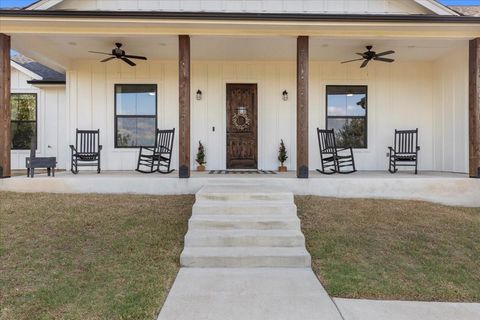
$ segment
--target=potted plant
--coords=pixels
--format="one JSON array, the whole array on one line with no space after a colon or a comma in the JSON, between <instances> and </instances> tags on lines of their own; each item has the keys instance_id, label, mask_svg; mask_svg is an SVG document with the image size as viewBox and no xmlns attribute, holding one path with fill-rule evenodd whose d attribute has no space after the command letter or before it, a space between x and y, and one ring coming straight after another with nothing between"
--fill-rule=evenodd
<instances>
[{"instance_id":1,"label":"potted plant","mask_svg":"<svg viewBox=\"0 0 480 320\"><path fill-rule=\"evenodd\" d=\"M199 144L196 157L197 167L197 171L205 171L205 163L206 165L205 158L205 150L203 145L200 140L199 143Z\"/></svg>"},{"instance_id":2,"label":"potted plant","mask_svg":"<svg viewBox=\"0 0 480 320\"><path fill-rule=\"evenodd\" d=\"M283 139L281 139L281 141L278 154L278 159L281 164L278 169L279 172L287 172L287 168L288 167L284 166L284 162L288 159L287 153L285 145L283 141Z\"/></svg>"}]
</instances>

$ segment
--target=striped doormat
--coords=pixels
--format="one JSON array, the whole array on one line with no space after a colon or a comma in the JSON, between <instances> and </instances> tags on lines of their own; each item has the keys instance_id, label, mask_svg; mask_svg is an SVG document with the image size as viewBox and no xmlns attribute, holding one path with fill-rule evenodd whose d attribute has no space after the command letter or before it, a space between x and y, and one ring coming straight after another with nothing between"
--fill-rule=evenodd
<instances>
[{"instance_id":1,"label":"striped doormat","mask_svg":"<svg viewBox=\"0 0 480 320\"><path fill-rule=\"evenodd\" d=\"M267 170L213 170L209 171L209 174L238 174L242 175L259 174L276 174L276 172L275 171Z\"/></svg>"}]
</instances>

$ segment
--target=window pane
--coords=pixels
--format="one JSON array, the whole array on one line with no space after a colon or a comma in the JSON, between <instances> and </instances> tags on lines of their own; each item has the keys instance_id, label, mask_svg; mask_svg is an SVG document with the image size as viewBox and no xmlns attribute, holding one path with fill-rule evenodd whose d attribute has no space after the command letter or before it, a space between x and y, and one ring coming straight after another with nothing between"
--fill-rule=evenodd
<instances>
[{"instance_id":1,"label":"window pane","mask_svg":"<svg viewBox=\"0 0 480 320\"><path fill-rule=\"evenodd\" d=\"M347 115L347 102L346 95L337 95L329 94L327 100L327 108L328 116L343 116Z\"/></svg>"},{"instance_id":2,"label":"window pane","mask_svg":"<svg viewBox=\"0 0 480 320\"><path fill-rule=\"evenodd\" d=\"M367 92L366 87L360 86L329 86L327 89L327 116L366 116L367 101L366 96Z\"/></svg>"},{"instance_id":3,"label":"window pane","mask_svg":"<svg viewBox=\"0 0 480 320\"><path fill-rule=\"evenodd\" d=\"M36 121L36 94L11 94L11 120L32 121Z\"/></svg>"},{"instance_id":4,"label":"window pane","mask_svg":"<svg viewBox=\"0 0 480 320\"><path fill-rule=\"evenodd\" d=\"M35 137L36 126L36 122L11 122L12 145L12 149L30 149L31 145L32 137Z\"/></svg>"},{"instance_id":5,"label":"window pane","mask_svg":"<svg viewBox=\"0 0 480 320\"><path fill-rule=\"evenodd\" d=\"M117 115L156 115L156 92L157 90L155 85L116 85L116 111Z\"/></svg>"},{"instance_id":6,"label":"window pane","mask_svg":"<svg viewBox=\"0 0 480 320\"><path fill-rule=\"evenodd\" d=\"M155 122L155 117L142 118L138 117L118 117L117 120L117 147L129 147L150 146L154 146L155 142L156 126Z\"/></svg>"},{"instance_id":7,"label":"window pane","mask_svg":"<svg viewBox=\"0 0 480 320\"><path fill-rule=\"evenodd\" d=\"M350 116L365 116L366 114L366 95L364 94L353 94L355 95L350 95L352 96L347 95L347 115Z\"/></svg>"},{"instance_id":8,"label":"window pane","mask_svg":"<svg viewBox=\"0 0 480 320\"><path fill-rule=\"evenodd\" d=\"M365 122L365 118L329 118L327 125L328 129L334 129L335 133L336 141L338 147L366 148L366 137Z\"/></svg>"}]
</instances>

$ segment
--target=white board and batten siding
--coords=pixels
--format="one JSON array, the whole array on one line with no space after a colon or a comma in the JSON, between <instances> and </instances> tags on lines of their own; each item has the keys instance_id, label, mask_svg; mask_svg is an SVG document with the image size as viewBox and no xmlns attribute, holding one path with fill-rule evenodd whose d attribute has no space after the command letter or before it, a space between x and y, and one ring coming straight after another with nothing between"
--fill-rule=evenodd
<instances>
[{"instance_id":1,"label":"white board and batten siding","mask_svg":"<svg viewBox=\"0 0 480 320\"><path fill-rule=\"evenodd\" d=\"M74 69L67 72L67 91L69 107L67 114L67 134L71 144L75 144L75 129L100 129L100 141L103 146L102 153L102 169L109 170L134 170L136 166L139 152L137 148L115 148L114 89L115 84L156 84L158 101L157 115L159 128L177 128L177 133L174 146L173 165L177 168L178 148L178 70L176 62L160 62L150 61L146 63L139 62L137 66L133 68L123 63L115 61L105 64L94 61L77 61Z\"/></svg>"},{"instance_id":2,"label":"white board and batten siding","mask_svg":"<svg viewBox=\"0 0 480 320\"><path fill-rule=\"evenodd\" d=\"M414 1L398 0L84 0L80 1L76 0L66 0L51 8L55 10L97 10L120 11L150 11L221 12L242 12L295 13L319 13L380 14L427 14L432 12Z\"/></svg>"},{"instance_id":3,"label":"white board and batten siding","mask_svg":"<svg viewBox=\"0 0 480 320\"><path fill-rule=\"evenodd\" d=\"M311 170L320 166L316 128L325 127L326 109L326 85L368 85L368 149L355 149L356 162L359 170L385 170L387 166L387 147L393 143L393 134L395 129L419 128L420 156L420 169L462 172L467 171L468 151L467 147L468 107L465 89L468 84L468 67L464 56L467 48L462 48L455 54L463 57L455 61L464 61L454 67L441 61L421 62L398 62L394 64L371 64L367 69L359 69L357 65L342 65L337 62L312 61L310 67L309 158ZM286 165L292 169L296 167L296 114L295 61L266 62L262 61L192 61L191 138L191 166L195 167L194 158L200 139L206 147L207 169L224 169L226 165L226 83L258 83L258 169L272 170L278 167L277 154L280 139L284 139L289 155ZM69 108L67 112L69 140L74 142L74 128L93 129L100 128L104 147L102 155L103 170L134 170L139 149L114 149L114 83L152 83L158 85L158 127L163 128L178 128L178 69L176 61L155 61L141 62L135 69L119 62L104 64L89 60L76 62L76 69L68 72ZM176 138L173 166L177 168L178 142ZM203 98L199 101L195 99L195 92L199 89L203 91ZM281 93L286 89L289 93L289 101L283 101Z\"/></svg>"},{"instance_id":4,"label":"white board and batten siding","mask_svg":"<svg viewBox=\"0 0 480 320\"><path fill-rule=\"evenodd\" d=\"M26 82L30 80L34 80L30 76L12 67L11 76L11 93L33 93L37 94L37 156L52 156L57 157L58 167L65 169L68 155L65 151L65 146L67 142L65 134L65 113L66 109L65 92L65 87L36 88ZM25 158L30 156L30 150L12 150L11 155L11 163L12 169L25 169Z\"/></svg>"}]
</instances>

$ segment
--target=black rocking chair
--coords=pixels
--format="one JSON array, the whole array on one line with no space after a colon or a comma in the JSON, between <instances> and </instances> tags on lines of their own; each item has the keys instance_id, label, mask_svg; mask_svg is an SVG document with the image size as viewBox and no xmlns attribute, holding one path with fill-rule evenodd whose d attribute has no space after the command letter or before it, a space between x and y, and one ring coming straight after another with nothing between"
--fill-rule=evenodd
<instances>
[{"instance_id":1,"label":"black rocking chair","mask_svg":"<svg viewBox=\"0 0 480 320\"><path fill-rule=\"evenodd\" d=\"M322 129L317 128L317 131L322 169L317 169L317 171L323 174L330 174L337 173L346 174L356 172L356 171L352 147L344 148L337 148L335 138L334 130ZM351 167L351 170L345 171L344 167Z\"/></svg>"},{"instance_id":2,"label":"black rocking chair","mask_svg":"<svg viewBox=\"0 0 480 320\"><path fill-rule=\"evenodd\" d=\"M170 168L171 163L175 129L163 130L157 129L156 134L155 147L141 147L140 149L136 172L137 171L143 173L149 173L158 172L164 174L172 173L174 170ZM141 167L146 167L146 169L141 169Z\"/></svg>"},{"instance_id":3,"label":"black rocking chair","mask_svg":"<svg viewBox=\"0 0 480 320\"><path fill-rule=\"evenodd\" d=\"M418 160L418 151L421 149L418 145L418 128L414 130L395 130L394 147L389 147L390 152L389 157L389 172L393 174L398 171L397 166L410 166L415 167L415 174L417 174Z\"/></svg>"},{"instance_id":4,"label":"black rocking chair","mask_svg":"<svg viewBox=\"0 0 480 320\"><path fill-rule=\"evenodd\" d=\"M102 149L102 145L100 145L100 135L99 130L82 130L76 129L76 146L70 145L71 151L71 170L73 174L78 174L78 166L97 166L97 173L101 173L101 160L100 153Z\"/></svg>"}]
</instances>

